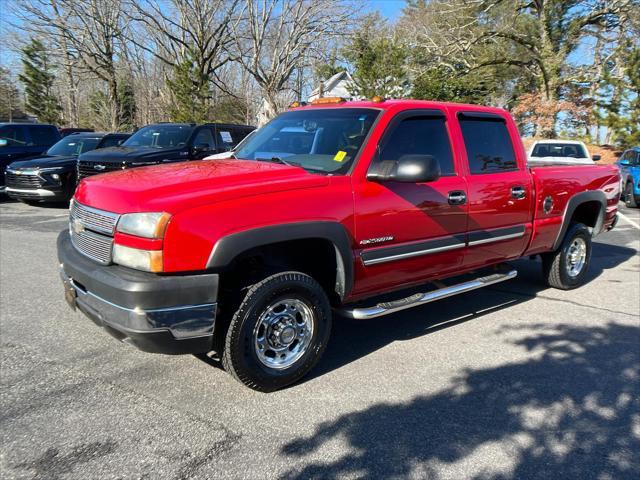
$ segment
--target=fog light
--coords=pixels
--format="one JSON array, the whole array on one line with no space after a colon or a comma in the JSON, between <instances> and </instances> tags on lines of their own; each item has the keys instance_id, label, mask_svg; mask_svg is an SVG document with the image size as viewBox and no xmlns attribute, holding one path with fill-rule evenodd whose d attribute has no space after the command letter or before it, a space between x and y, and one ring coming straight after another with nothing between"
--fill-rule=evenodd
<instances>
[{"instance_id":1,"label":"fog light","mask_svg":"<svg viewBox=\"0 0 640 480\"><path fill-rule=\"evenodd\" d=\"M60 175L56 173L54 173L50 176L55 180L56 180L56 181L60 179Z\"/></svg>"}]
</instances>

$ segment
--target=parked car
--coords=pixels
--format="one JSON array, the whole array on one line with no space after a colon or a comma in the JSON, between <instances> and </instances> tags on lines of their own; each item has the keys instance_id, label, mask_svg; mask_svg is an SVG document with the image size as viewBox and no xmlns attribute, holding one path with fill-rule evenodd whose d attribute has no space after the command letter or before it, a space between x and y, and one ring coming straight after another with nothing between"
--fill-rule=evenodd
<instances>
[{"instance_id":1,"label":"parked car","mask_svg":"<svg viewBox=\"0 0 640 480\"><path fill-rule=\"evenodd\" d=\"M640 147L636 147L625 151L622 155L617 163L620 169L622 198L628 208L637 208L640 204Z\"/></svg>"},{"instance_id":2,"label":"parked car","mask_svg":"<svg viewBox=\"0 0 640 480\"><path fill-rule=\"evenodd\" d=\"M86 128L64 127L66 128L60 128L59 131L62 137L64 137L73 133L92 132L94 132L94 129L88 128L87 128Z\"/></svg>"},{"instance_id":3,"label":"parked car","mask_svg":"<svg viewBox=\"0 0 640 480\"><path fill-rule=\"evenodd\" d=\"M80 156L78 166L80 179L96 174L135 167L200 159L214 153L218 153L230 150L255 128L247 125L213 124L198 125L194 124L165 123L146 126L140 129L119 147L89 152Z\"/></svg>"},{"instance_id":4,"label":"parked car","mask_svg":"<svg viewBox=\"0 0 640 480\"><path fill-rule=\"evenodd\" d=\"M0 123L0 192L4 192L5 188L5 178L4 173L7 166L11 163L17 160L35 157L43 153L61 138L59 131L56 126L45 124Z\"/></svg>"},{"instance_id":5,"label":"parked car","mask_svg":"<svg viewBox=\"0 0 640 480\"><path fill-rule=\"evenodd\" d=\"M68 201L73 195L77 182L77 161L78 155L91 150L117 146L127 139L131 135L124 133L75 133L64 137L47 151L45 155L29 160L14 162L8 166L5 173L6 183L6 192L9 197L29 202L55 202Z\"/></svg>"},{"instance_id":6,"label":"parked car","mask_svg":"<svg viewBox=\"0 0 640 480\"><path fill-rule=\"evenodd\" d=\"M204 160L212 160L233 158L237 149L241 148L244 143L248 141L257 130L253 130L246 135L239 143L230 150L224 152L211 155L204 157Z\"/></svg>"},{"instance_id":7,"label":"parked car","mask_svg":"<svg viewBox=\"0 0 640 480\"><path fill-rule=\"evenodd\" d=\"M514 278L518 272L504 262L541 254L544 278L551 287L573 289L587 281L593 237L615 226L619 193L619 173L615 165L528 166L516 124L507 112L497 108L411 100L345 102L340 99L320 99L314 104L287 111L256 132L235 154L236 159L157 166L87 178L79 184L71 207L69 228L58 236L58 253L67 301L117 338L148 352L173 353L217 352L227 372L250 388L273 392L302 378L317 362L329 341L333 312L364 321Z\"/></svg>"},{"instance_id":8,"label":"parked car","mask_svg":"<svg viewBox=\"0 0 640 480\"><path fill-rule=\"evenodd\" d=\"M530 149L528 156L529 161L538 165L542 163L554 164L558 165L563 164L583 164L590 165L602 158L598 155L590 156L587 147L583 142L566 140L545 140L534 142Z\"/></svg>"}]
</instances>

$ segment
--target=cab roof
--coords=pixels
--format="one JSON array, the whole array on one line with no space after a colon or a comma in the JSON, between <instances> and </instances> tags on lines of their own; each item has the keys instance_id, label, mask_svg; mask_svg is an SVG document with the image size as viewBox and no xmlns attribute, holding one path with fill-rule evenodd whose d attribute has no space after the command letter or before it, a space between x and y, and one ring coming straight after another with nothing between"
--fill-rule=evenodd
<instances>
[{"instance_id":1,"label":"cab roof","mask_svg":"<svg viewBox=\"0 0 640 480\"><path fill-rule=\"evenodd\" d=\"M290 109L295 110L323 108L371 108L383 110L391 109L395 107L404 108L438 108L443 109L448 107L463 108L464 110L473 111L499 113L503 114L507 111L501 108L477 105L448 102L425 100L403 99L385 99L381 101L364 100L350 101L345 101L337 103L329 103L317 104L309 103Z\"/></svg>"}]
</instances>

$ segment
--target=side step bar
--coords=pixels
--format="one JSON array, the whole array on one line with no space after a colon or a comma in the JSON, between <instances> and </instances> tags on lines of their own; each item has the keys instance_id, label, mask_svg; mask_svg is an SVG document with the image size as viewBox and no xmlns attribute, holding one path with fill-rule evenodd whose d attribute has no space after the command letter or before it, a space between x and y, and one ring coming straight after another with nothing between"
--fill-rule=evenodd
<instances>
[{"instance_id":1,"label":"side step bar","mask_svg":"<svg viewBox=\"0 0 640 480\"><path fill-rule=\"evenodd\" d=\"M426 293L418 293L405 298L389 302L379 303L373 307L353 308L354 309L344 308L336 311L345 317L362 320L374 318L390 314L445 298L453 296L481 288L515 278L517 275L517 270L510 270L503 273L497 273L479 278L455 285L443 287Z\"/></svg>"}]
</instances>

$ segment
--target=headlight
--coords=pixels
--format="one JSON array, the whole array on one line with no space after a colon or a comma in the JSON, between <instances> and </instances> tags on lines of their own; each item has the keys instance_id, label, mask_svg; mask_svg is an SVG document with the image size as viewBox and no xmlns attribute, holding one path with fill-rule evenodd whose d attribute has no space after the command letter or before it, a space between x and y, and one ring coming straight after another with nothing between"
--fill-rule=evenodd
<instances>
[{"instance_id":1,"label":"headlight","mask_svg":"<svg viewBox=\"0 0 640 480\"><path fill-rule=\"evenodd\" d=\"M162 250L143 250L116 244L114 244L112 257L114 263L135 269L151 272L162 272L163 268Z\"/></svg>"},{"instance_id":2,"label":"headlight","mask_svg":"<svg viewBox=\"0 0 640 480\"><path fill-rule=\"evenodd\" d=\"M168 223L171 217L170 214L163 212L155 212L151 213L141 213L125 214L120 217L116 228L120 232L142 237L155 239L163 237Z\"/></svg>"}]
</instances>

